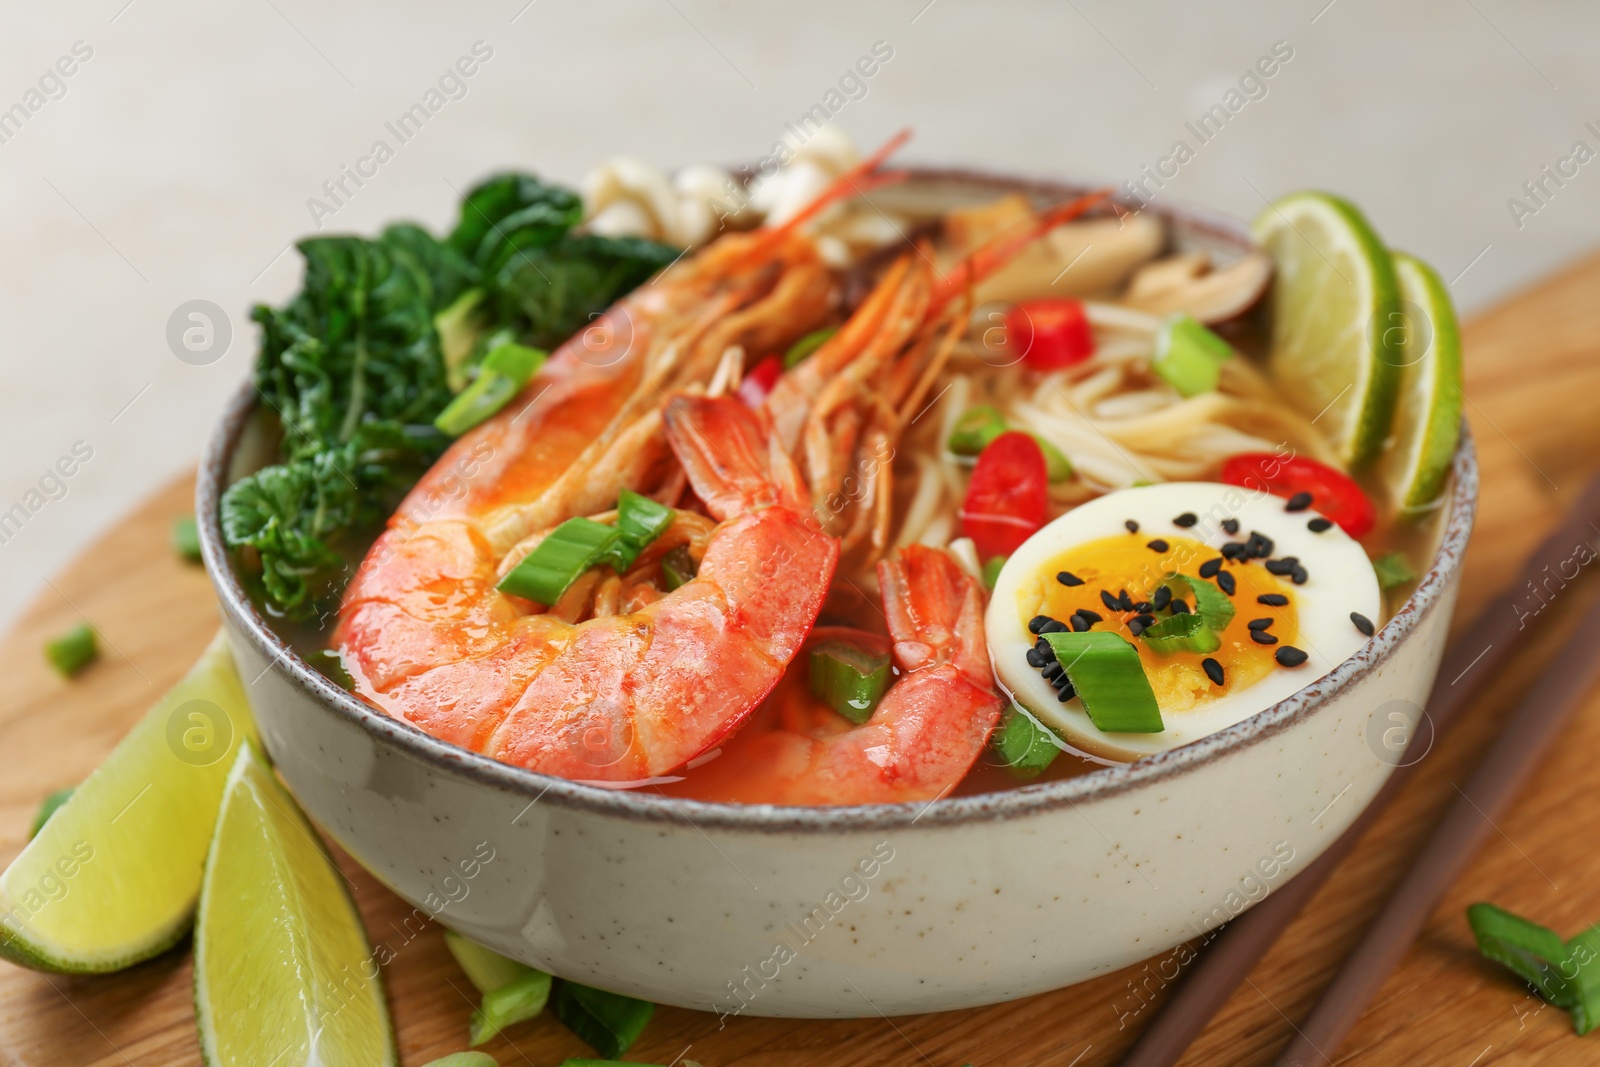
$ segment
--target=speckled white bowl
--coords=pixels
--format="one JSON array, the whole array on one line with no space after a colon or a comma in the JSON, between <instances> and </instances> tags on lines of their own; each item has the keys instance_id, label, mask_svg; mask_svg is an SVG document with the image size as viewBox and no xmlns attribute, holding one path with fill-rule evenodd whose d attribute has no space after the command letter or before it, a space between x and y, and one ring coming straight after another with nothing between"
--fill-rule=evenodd
<instances>
[{"instance_id":1,"label":"speckled white bowl","mask_svg":"<svg viewBox=\"0 0 1600 1067\"><path fill-rule=\"evenodd\" d=\"M1368 740L1374 714L1393 701L1423 704L1438 668L1474 512L1478 475L1469 438L1457 452L1438 553L1412 598L1361 651L1306 688L1244 722L1178 750L1067 780L927 804L824 809L720 805L602 789L530 773L453 746L379 713L314 671L267 627L231 570L216 518L221 489L265 460L248 389L232 404L204 460L197 495L203 550L266 748L301 804L341 846L419 911L510 956L569 978L655 1001L725 1014L825 1017L915 1013L993 1003L1071 984L1171 950L1239 913L1314 860L1380 788L1397 759ZM372 930L380 963L415 932ZM1237 241L1240 229L1189 214L1187 224Z\"/></svg>"}]
</instances>

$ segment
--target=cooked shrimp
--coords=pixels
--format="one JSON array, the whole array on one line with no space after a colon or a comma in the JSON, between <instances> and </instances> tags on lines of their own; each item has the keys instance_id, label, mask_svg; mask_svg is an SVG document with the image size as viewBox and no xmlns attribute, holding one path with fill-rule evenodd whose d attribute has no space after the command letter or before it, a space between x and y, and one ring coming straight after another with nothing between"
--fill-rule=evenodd
<instances>
[{"instance_id":1,"label":"cooked shrimp","mask_svg":"<svg viewBox=\"0 0 1600 1067\"><path fill-rule=\"evenodd\" d=\"M987 741L1004 706L994 684L983 633L983 599L975 583L944 551L911 544L877 565L890 638L840 627L817 627L812 641L842 638L874 653L891 645L898 676L868 721L855 727L809 694L803 669L796 669L750 723L728 742L718 756L696 770L693 794L704 799L797 805L891 803L933 799L949 791L968 773Z\"/></svg>"}]
</instances>

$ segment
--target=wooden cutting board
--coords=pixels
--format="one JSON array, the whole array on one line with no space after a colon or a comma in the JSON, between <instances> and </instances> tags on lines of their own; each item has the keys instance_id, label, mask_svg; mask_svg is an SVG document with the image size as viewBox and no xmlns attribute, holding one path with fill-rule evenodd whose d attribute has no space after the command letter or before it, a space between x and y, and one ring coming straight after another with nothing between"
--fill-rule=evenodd
<instances>
[{"instance_id":1,"label":"wooden cutting board","mask_svg":"<svg viewBox=\"0 0 1600 1067\"><path fill-rule=\"evenodd\" d=\"M175 558L167 543L171 520L192 510L188 479L162 490L46 586L0 649L0 863L19 852L41 796L86 777L156 696L185 671L218 624L204 572ZM1575 1038L1563 1012L1544 1009L1498 970L1478 960L1462 912L1473 900L1490 899L1570 934L1600 919L1600 853L1588 822L1600 781L1600 694L1596 694L1481 856L1459 882L1342 1050L1323 1050L1340 1064L1589 1064L1600 1060L1600 1036ZM1510 577L1600 458L1600 302L1599 255L1477 317L1467 328L1468 409L1483 467L1483 501L1457 616L1458 626ZM683 1055L712 1067L945 1065L1086 1067L1113 1063L1163 999L1159 974L1137 967L1062 991L978 1010L906 1018L819 1022L744 1018L719 1029L714 1015L661 1008L629 1058L664 1065ZM1452 735L1435 746L1410 786L1191 1050L1185 1066L1268 1064L1374 910L1520 693L1545 663L1551 640L1590 594L1575 585L1534 621L1543 634L1500 679L1473 681L1483 693ZM0 1065L198 1066L187 944L150 963L107 977L73 978L35 973L0 963ZM403 945L385 976L406 1067L464 1048L474 994L433 926L410 940L399 924L411 910L344 856L371 937ZM549 1016L520 1024L485 1048L503 1065L547 1065L588 1050ZM103 635L104 658L74 682L58 679L42 661L41 644L85 618Z\"/></svg>"}]
</instances>

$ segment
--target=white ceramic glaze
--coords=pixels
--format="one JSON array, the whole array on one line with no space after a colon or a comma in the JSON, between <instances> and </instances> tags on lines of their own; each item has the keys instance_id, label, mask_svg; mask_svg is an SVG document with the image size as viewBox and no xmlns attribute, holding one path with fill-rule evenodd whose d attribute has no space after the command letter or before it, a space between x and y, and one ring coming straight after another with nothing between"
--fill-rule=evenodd
<instances>
[{"instance_id":1,"label":"white ceramic glaze","mask_svg":"<svg viewBox=\"0 0 1600 1067\"><path fill-rule=\"evenodd\" d=\"M1368 740L1393 708L1422 704L1437 671L1471 522L1478 477L1468 439L1457 454L1442 544L1418 590L1378 636L1325 677L1254 717L1188 746L1078 778L929 804L828 809L719 805L602 789L533 774L445 744L362 703L316 674L266 627L231 573L215 518L219 491L250 464L238 452L252 408L248 392L230 410L203 466L197 501L205 556L266 748L301 804L339 844L416 909L503 953L569 978L663 1003L728 1014L841 1017L951 1009L1011 999L1077 982L1174 949L1219 925L1308 865L1348 825L1389 774L1397 757ZM370 932L380 962L400 950L421 924ZM1090 1010L1134 1011L1133 999Z\"/></svg>"}]
</instances>

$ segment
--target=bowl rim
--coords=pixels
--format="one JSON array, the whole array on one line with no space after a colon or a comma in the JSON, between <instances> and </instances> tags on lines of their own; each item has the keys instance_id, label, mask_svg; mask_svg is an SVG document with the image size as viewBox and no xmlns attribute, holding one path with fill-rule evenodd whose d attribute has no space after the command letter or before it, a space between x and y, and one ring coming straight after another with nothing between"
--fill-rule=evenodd
<instances>
[{"instance_id":1,"label":"bowl rim","mask_svg":"<svg viewBox=\"0 0 1600 1067\"><path fill-rule=\"evenodd\" d=\"M689 799L641 790L618 789L554 777L505 763L439 739L360 700L316 671L271 630L242 587L222 539L219 505L234 455L257 405L253 380L247 380L229 403L203 454L196 485L196 516L206 571L225 615L277 672L323 709L400 753L444 772L542 803L613 818L757 833L841 833L1010 819L1106 799L1195 770L1266 740L1315 715L1339 694L1377 670L1441 603L1461 566L1477 509L1479 473L1472 438L1465 419L1453 460L1445 523L1434 558L1416 588L1392 619L1358 651L1304 688L1232 726L1187 745L1130 763L1103 767L1083 775L993 792L906 803L839 806L749 805ZM1088 186L963 169L913 167L912 176L1060 196L1079 194ZM1208 211L1165 205L1154 210L1175 225L1238 246L1252 243L1243 224Z\"/></svg>"}]
</instances>

